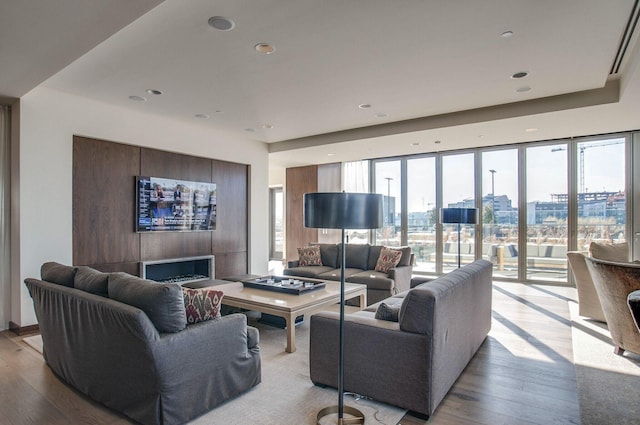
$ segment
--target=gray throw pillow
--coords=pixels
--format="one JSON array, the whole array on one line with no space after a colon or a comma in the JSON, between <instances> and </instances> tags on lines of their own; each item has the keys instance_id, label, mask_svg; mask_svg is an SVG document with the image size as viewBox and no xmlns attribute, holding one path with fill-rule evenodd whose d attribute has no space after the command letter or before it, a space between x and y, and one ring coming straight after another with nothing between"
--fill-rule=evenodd
<instances>
[{"instance_id":1,"label":"gray throw pillow","mask_svg":"<svg viewBox=\"0 0 640 425\"><path fill-rule=\"evenodd\" d=\"M75 275L74 284L75 288L98 295L108 297L108 278L109 274L101 272L86 266L79 266Z\"/></svg>"},{"instance_id":2,"label":"gray throw pillow","mask_svg":"<svg viewBox=\"0 0 640 425\"><path fill-rule=\"evenodd\" d=\"M346 244L346 255L345 268L355 268L363 270L368 270L368 261L370 244ZM342 264L341 263L341 245L339 251L339 256L338 265Z\"/></svg>"},{"instance_id":3,"label":"gray throw pillow","mask_svg":"<svg viewBox=\"0 0 640 425\"><path fill-rule=\"evenodd\" d=\"M41 267L41 280L69 287L74 287L74 279L77 270L76 267L69 266L54 262L46 262Z\"/></svg>"},{"instance_id":4,"label":"gray throw pillow","mask_svg":"<svg viewBox=\"0 0 640 425\"><path fill-rule=\"evenodd\" d=\"M160 333L174 333L183 330L187 324L183 293L181 286L174 283L158 283L136 277L125 273L119 272L109 274L108 285L108 294L110 298L138 308L143 310Z\"/></svg>"},{"instance_id":5,"label":"gray throw pillow","mask_svg":"<svg viewBox=\"0 0 640 425\"><path fill-rule=\"evenodd\" d=\"M338 257L338 244L318 243L310 243L310 245L314 246L316 245L320 247L320 252L322 261L322 265L335 268L339 268Z\"/></svg>"},{"instance_id":6,"label":"gray throw pillow","mask_svg":"<svg viewBox=\"0 0 640 425\"><path fill-rule=\"evenodd\" d=\"M379 304L379 305L376 311L375 318L381 320L396 322L398 322L399 318L400 306L390 306L383 302Z\"/></svg>"}]
</instances>

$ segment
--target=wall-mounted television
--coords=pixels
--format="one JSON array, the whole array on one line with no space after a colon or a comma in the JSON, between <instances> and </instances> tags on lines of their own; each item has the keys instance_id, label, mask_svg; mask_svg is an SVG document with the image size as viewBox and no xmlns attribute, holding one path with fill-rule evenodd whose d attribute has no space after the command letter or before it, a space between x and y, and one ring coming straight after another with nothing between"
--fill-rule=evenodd
<instances>
[{"instance_id":1,"label":"wall-mounted television","mask_svg":"<svg viewBox=\"0 0 640 425\"><path fill-rule=\"evenodd\" d=\"M198 182L166 178L143 176L136 176L136 232L166 231L210 231L216 229L216 216L217 212L216 193L216 183Z\"/></svg>"}]
</instances>

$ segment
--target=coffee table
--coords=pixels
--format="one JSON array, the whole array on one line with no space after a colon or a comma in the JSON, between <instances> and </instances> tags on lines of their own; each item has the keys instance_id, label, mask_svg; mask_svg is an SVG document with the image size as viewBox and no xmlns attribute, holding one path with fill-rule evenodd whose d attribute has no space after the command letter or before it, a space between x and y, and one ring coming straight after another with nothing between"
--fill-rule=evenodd
<instances>
[{"instance_id":1,"label":"coffee table","mask_svg":"<svg viewBox=\"0 0 640 425\"><path fill-rule=\"evenodd\" d=\"M232 282L215 286L215 289L223 292L222 304L229 306L265 313L284 318L286 325L287 339L286 352L290 353L295 352L295 318L300 315L310 313L340 302L340 282L326 281L326 287L298 295L270 291L261 289L246 287L240 282ZM366 284L345 283L345 300L359 297L361 309L366 305Z\"/></svg>"}]
</instances>

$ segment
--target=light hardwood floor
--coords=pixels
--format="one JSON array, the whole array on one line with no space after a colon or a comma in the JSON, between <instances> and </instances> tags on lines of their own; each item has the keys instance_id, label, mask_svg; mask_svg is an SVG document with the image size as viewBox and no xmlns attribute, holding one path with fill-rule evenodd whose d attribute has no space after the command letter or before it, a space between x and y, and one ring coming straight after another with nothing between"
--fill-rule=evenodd
<instances>
[{"instance_id":1,"label":"light hardwood floor","mask_svg":"<svg viewBox=\"0 0 640 425\"><path fill-rule=\"evenodd\" d=\"M405 425L550 424L580 424L580 418L571 337L571 324L567 302L576 302L575 288L495 282L494 287L492 329L489 336L428 422L406 414L399 424ZM47 367L39 354L11 332L0 332L0 424L129 424L125 418L89 400L60 382Z\"/></svg>"}]
</instances>

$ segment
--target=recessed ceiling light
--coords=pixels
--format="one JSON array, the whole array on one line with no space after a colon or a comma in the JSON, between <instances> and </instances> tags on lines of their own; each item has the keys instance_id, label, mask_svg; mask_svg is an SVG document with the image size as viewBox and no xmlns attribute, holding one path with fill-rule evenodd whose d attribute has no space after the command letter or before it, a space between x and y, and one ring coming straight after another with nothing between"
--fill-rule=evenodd
<instances>
[{"instance_id":1,"label":"recessed ceiling light","mask_svg":"<svg viewBox=\"0 0 640 425\"><path fill-rule=\"evenodd\" d=\"M255 129L251 128L245 128L245 131L248 132L255 132Z\"/></svg>"},{"instance_id":2,"label":"recessed ceiling light","mask_svg":"<svg viewBox=\"0 0 640 425\"><path fill-rule=\"evenodd\" d=\"M442 142L439 140L434 141L435 144L439 144Z\"/></svg>"},{"instance_id":3,"label":"recessed ceiling light","mask_svg":"<svg viewBox=\"0 0 640 425\"><path fill-rule=\"evenodd\" d=\"M328 153L327 156L331 156L329 157L334 156L337 154L333 153Z\"/></svg>"},{"instance_id":4,"label":"recessed ceiling light","mask_svg":"<svg viewBox=\"0 0 640 425\"><path fill-rule=\"evenodd\" d=\"M148 89L147 88L146 93L153 95L162 95L163 93L162 91L154 89Z\"/></svg>"},{"instance_id":5,"label":"recessed ceiling light","mask_svg":"<svg viewBox=\"0 0 640 425\"><path fill-rule=\"evenodd\" d=\"M145 97L134 95L130 96L129 95L129 99L133 101L135 101L142 102L148 100Z\"/></svg>"},{"instance_id":6,"label":"recessed ceiling light","mask_svg":"<svg viewBox=\"0 0 640 425\"><path fill-rule=\"evenodd\" d=\"M511 78L514 79L520 79L525 77L528 76L528 72L524 71L520 71L522 72L517 72L512 75Z\"/></svg>"},{"instance_id":7,"label":"recessed ceiling light","mask_svg":"<svg viewBox=\"0 0 640 425\"><path fill-rule=\"evenodd\" d=\"M477 136L479 137L478 138L482 139L482 138L486 137L482 134L481 134Z\"/></svg>"},{"instance_id":8,"label":"recessed ceiling light","mask_svg":"<svg viewBox=\"0 0 640 425\"><path fill-rule=\"evenodd\" d=\"M270 54L274 52L276 48L272 45L268 43L259 43L254 46L255 50L261 53L266 54Z\"/></svg>"},{"instance_id":9,"label":"recessed ceiling light","mask_svg":"<svg viewBox=\"0 0 640 425\"><path fill-rule=\"evenodd\" d=\"M420 142L413 142L409 145L414 146L420 146Z\"/></svg>"},{"instance_id":10,"label":"recessed ceiling light","mask_svg":"<svg viewBox=\"0 0 640 425\"><path fill-rule=\"evenodd\" d=\"M499 37L505 38L509 38L513 36L514 35L513 31L507 30L509 31L505 31L499 35L501 36Z\"/></svg>"},{"instance_id":11,"label":"recessed ceiling light","mask_svg":"<svg viewBox=\"0 0 640 425\"><path fill-rule=\"evenodd\" d=\"M531 87L527 86L524 86L519 88L516 90L519 94L520 93L526 92L531 90Z\"/></svg>"},{"instance_id":12,"label":"recessed ceiling light","mask_svg":"<svg viewBox=\"0 0 640 425\"><path fill-rule=\"evenodd\" d=\"M202 114L198 113L200 114L195 114L194 117L201 119L205 119L209 118L209 115L205 114Z\"/></svg>"},{"instance_id":13,"label":"recessed ceiling light","mask_svg":"<svg viewBox=\"0 0 640 425\"><path fill-rule=\"evenodd\" d=\"M209 18L208 23L211 27L221 31L227 31L232 30L235 26L235 22L230 19L225 17L219 16L216 16Z\"/></svg>"},{"instance_id":14,"label":"recessed ceiling light","mask_svg":"<svg viewBox=\"0 0 640 425\"><path fill-rule=\"evenodd\" d=\"M534 127L530 128L526 128L525 131L526 132L534 132L538 131L538 128L533 128Z\"/></svg>"},{"instance_id":15,"label":"recessed ceiling light","mask_svg":"<svg viewBox=\"0 0 640 425\"><path fill-rule=\"evenodd\" d=\"M361 109L367 109L371 108L371 104L361 104L357 106Z\"/></svg>"},{"instance_id":16,"label":"recessed ceiling light","mask_svg":"<svg viewBox=\"0 0 640 425\"><path fill-rule=\"evenodd\" d=\"M264 124L263 123L262 128L267 129L272 129L273 127L273 125L269 124Z\"/></svg>"},{"instance_id":17,"label":"recessed ceiling light","mask_svg":"<svg viewBox=\"0 0 640 425\"><path fill-rule=\"evenodd\" d=\"M377 113L376 116L378 118L384 118L388 117L388 114L384 113Z\"/></svg>"}]
</instances>

